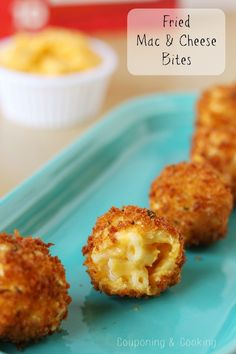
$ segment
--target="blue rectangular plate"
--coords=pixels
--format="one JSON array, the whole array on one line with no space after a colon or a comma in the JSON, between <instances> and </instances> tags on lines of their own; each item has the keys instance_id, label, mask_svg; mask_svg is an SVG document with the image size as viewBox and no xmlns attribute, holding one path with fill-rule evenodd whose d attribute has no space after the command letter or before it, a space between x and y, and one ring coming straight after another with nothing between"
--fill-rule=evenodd
<instances>
[{"instance_id":1,"label":"blue rectangular plate","mask_svg":"<svg viewBox=\"0 0 236 354\"><path fill-rule=\"evenodd\" d=\"M111 112L102 122L95 126L85 135L1 201L0 208L0 229L12 232L16 227L24 235L40 235L45 241L54 243L53 254L58 255L65 266L73 300L67 320L63 322L62 331L26 348L23 354L62 353L104 354L141 353L232 353L236 353L236 280L235 273L236 265L235 238L236 220L235 213L231 216L229 232L227 238L206 249L187 252L187 261L184 267L181 282L157 298L147 299L133 299L110 297L97 292L91 287L89 277L85 271L81 249L86 242L97 217L107 211L112 205L118 206L133 204L148 207L148 193L151 182L166 164L188 159L193 124L195 95L191 94L171 94L150 96L131 101ZM0 344L0 349L6 353L18 353L14 346L7 344Z\"/></svg>"}]
</instances>

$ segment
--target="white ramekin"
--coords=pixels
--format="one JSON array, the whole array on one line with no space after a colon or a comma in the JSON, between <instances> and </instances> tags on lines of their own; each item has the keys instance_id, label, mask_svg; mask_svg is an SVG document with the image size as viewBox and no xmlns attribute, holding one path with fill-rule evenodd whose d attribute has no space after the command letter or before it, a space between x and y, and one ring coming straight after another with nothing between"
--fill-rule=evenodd
<instances>
[{"instance_id":1,"label":"white ramekin","mask_svg":"<svg viewBox=\"0 0 236 354\"><path fill-rule=\"evenodd\" d=\"M69 127L83 121L87 118L94 116L99 110L103 102L111 76L115 69L117 64L117 57L113 50L106 44L99 40L91 39L91 47L102 59L101 65L82 73L76 73L53 77L41 76L0 68L0 104L4 117L12 121L32 127L39 128L58 128ZM1 42L0 47L6 46L9 43L9 39Z\"/></svg>"}]
</instances>

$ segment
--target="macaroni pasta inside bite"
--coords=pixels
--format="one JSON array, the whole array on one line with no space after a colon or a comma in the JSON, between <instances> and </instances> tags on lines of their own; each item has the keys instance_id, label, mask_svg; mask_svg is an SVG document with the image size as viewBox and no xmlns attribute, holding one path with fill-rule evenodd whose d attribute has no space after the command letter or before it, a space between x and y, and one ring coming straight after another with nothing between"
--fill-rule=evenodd
<instances>
[{"instance_id":1,"label":"macaroni pasta inside bite","mask_svg":"<svg viewBox=\"0 0 236 354\"><path fill-rule=\"evenodd\" d=\"M112 207L103 217L99 218L91 236L88 241L88 245L84 247L83 251L87 257L86 264L93 283L96 289L112 294L134 296L148 296L157 295L168 287L178 282L180 278L180 270L184 260L182 239L175 229L153 213L146 209L130 206L120 209Z\"/></svg>"}]
</instances>

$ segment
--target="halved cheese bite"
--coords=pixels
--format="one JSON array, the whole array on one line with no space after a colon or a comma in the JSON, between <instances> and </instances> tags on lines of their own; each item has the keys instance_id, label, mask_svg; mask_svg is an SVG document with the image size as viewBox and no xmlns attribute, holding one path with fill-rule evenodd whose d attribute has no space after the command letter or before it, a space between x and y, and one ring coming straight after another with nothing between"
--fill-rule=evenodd
<instances>
[{"instance_id":1,"label":"halved cheese bite","mask_svg":"<svg viewBox=\"0 0 236 354\"><path fill-rule=\"evenodd\" d=\"M134 206L127 206L121 209L113 207L104 215L99 217L87 244L83 249L83 253L86 257L85 265L86 265L93 284L96 290L100 290L110 295L117 294L115 295L135 297L158 295L167 288L177 283L180 279L180 272L184 261L183 240L179 233L167 222L163 218L157 217L154 213L147 209Z\"/></svg>"}]
</instances>

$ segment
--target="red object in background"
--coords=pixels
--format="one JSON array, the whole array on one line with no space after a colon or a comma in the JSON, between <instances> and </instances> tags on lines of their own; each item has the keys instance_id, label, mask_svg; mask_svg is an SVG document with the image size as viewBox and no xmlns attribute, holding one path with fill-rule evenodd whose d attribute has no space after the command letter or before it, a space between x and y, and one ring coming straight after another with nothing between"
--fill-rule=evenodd
<instances>
[{"instance_id":1,"label":"red object in background","mask_svg":"<svg viewBox=\"0 0 236 354\"><path fill-rule=\"evenodd\" d=\"M83 5L73 5L55 6L51 8L50 24L58 26L63 26L73 28L77 28L88 31L109 29L116 30L126 29L127 15L130 10L134 8L171 8L176 7L177 0L157 0L155 1L137 2L128 1L124 2Z\"/></svg>"},{"instance_id":2,"label":"red object in background","mask_svg":"<svg viewBox=\"0 0 236 354\"><path fill-rule=\"evenodd\" d=\"M130 10L134 8L173 8L177 6L177 0L158 0L134 1L136 0L123 2L118 0L113 2L108 2L100 4L87 1L88 4L82 3L75 4L57 5L53 5L50 0L41 0L48 6L49 14L49 25L80 29L86 31L109 30L119 30L126 29L127 15ZM12 34L17 29L13 19L13 11L12 11L14 3L25 0L0 0L0 14L1 18L0 27L0 37L6 36ZM25 19L30 23L29 17ZM71 1L67 0L68 4ZM29 16L28 13L24 16Z\"/></svg>"},{"instance_id":3,"label":"red object in background","mask_svg":"<svg viewBox=\"0 0 236 354\"><path fill-rule=\"evenodd\" d=\"M11 8L12 0L0 0L0 35L1 37L6 36L12 33L13 32L13 28L11 12Z\"/></svg>"}]
</instances>

